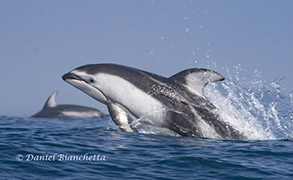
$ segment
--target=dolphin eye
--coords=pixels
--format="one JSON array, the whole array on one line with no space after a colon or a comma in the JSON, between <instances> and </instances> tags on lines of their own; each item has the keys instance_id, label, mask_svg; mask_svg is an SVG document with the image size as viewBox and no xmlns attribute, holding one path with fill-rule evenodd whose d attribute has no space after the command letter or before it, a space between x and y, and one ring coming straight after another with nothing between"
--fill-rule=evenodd
<instances>
[{"instance_id":1,"label":"dolphin eye","mask_svg":"<svg viewBox=\"0 0 293 180\"><path fill-rule=\"evenodd\" d=\"M91 78L89 79L90 83L94 83L95 82L93 78Z\"/></svg>"}]
</instances>

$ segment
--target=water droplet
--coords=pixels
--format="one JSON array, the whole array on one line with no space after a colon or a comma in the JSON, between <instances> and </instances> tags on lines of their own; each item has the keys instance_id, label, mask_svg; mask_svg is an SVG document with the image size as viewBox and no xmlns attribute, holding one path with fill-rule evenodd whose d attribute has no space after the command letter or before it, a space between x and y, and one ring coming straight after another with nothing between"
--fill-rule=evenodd
<instances>
[{"instance_id":1,"label":"water droplet","mask_svg":"<svg viewBox=\"0 0 293 180\"><path fill-rule=\"evenodd\" d=\"M186 33L190 32L189 31L189 26L186 30Z\"/></svg>"}]
</instances>

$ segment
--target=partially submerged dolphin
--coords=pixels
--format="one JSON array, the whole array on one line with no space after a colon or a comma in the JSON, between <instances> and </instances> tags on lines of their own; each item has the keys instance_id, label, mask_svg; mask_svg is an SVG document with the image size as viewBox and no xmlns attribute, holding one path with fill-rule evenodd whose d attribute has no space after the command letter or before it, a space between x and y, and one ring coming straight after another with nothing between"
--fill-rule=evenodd
<instances>
[{"instance_id":1,"label":"partially submerged dolphin","mask_svg":"<svg viewBox=\"0 0 293 180\"><path fill-rule=\"evenodd\" d=\"M135 125L138 122L147 124L152 127L166 129L173 132L178 135L187 136L215 138L232 139L245 139L245 136L228 124L223 121L216 108L203 94L204 87L210 82L220 81L224 80L224 76L212 70L195 68L185 70L169 78L164 77L151 73L137 69L125 66L112 64L94 64L79 67L64 75L63 79L67 82L86 93L95 99L107 105L110 114L115 123L121 130L129 132L135 131Z\"/></svg>"},{"instance_id":2,"label":"partially submerged dolphin","mask_svg":"<svg viewBox=\"0 0 293 180\"><path fill-rule=\"evenodd\" d=\"M50 96L46 102L42 110L39 112L33 115L32 117L37 118L98 118L105 117L107 116L98 110L93 108L83 106L75 105L57 104L56 101L56 96L58 93L57 91L50 95Z\"/></svg>"}]
</instances>

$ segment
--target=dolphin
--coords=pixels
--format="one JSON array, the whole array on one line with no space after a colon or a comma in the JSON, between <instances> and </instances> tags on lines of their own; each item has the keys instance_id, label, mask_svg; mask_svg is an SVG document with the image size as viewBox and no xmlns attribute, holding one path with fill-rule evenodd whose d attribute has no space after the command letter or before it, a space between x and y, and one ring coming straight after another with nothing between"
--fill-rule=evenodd
<instances>
[{"instance_id":1,"label":"dolphin","mask_svg":"<svg viewBox=\"0 0 293 180\"><path fill-rule=\"evenodd\" d=\"M102 118L107 116L98 110L93 108L83 106L75 105L57 104L56 101L56 97L58 93L58 91L57 91L50 95L41 111L31 116L31 117L38 118Z\"/></svg>"},{"instance_id":2,"label":"dolphin","mask_svg":"<svg viewBox=\"0 0 293 180\"><path fill-rule=\"evenodd\" d=\"M114 64L92 64L79 67L63 75L62 79L107 106L111 117L116 125L122 130L128 132L137 131L137 124L144 124L156 128L164 129L174 133L175 135L187 137L200 137L226 139L245 139L246 137L236 129L224 121L218 113L216 107L204 96L203 91L204 87L210 82L222 81L225 79L223 75L212 70L195 68L184 70L168 78L138 69L126 66Z\"/></svg>"}]
</instances>

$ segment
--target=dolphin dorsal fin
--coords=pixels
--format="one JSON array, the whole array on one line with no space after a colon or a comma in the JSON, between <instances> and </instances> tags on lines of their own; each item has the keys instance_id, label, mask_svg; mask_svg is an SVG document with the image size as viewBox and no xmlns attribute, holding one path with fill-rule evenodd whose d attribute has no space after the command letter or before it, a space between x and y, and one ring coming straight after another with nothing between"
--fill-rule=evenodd
<instances>
[{"instance_id":1,"label":"dolphin dorsal fin","mask_svg":"<svg viewBox=\"0 0 293 180\"><path fill-rule=\"evenodd\" d=\"M52 107L56 107L57 105L56 101L56 97L58 93L58 91L55 91L54 93L50 95L46 102L44 106L44 108Z\"/></svg>"},{"instance_id":2,"label":"dolphin dorsal fin","mask_svg":"<svg viewBox=\"0 0 293 180\"><path fill-rule=\"evenodd\" d=\"M180 83L184 85L190 92L203 96L203 90L206 85L210 82L222 81L226 78L222 75L214 71L206 69L192 68L194 69L188 69L180 72L169 78L172 80L176 82L176 83Z\"/></svg>"}]
</instances>

